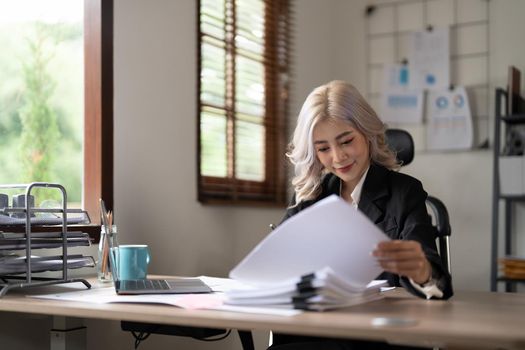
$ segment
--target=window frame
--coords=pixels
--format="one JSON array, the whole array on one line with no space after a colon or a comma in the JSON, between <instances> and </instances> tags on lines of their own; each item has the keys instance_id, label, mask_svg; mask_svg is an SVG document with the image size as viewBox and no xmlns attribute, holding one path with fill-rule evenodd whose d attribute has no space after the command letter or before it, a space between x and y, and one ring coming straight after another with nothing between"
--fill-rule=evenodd
<instances>
[{"instance_id":1,"label":"window frame","mask_svg":"<svg viewBox=\"0 0 525 350\"><path fill-rule=\"evenodd\" d=\"M85 101L84 114L84 159L82 199L82 207L89 213L92 224L80 228L85 232L88 232L94 242L98 242L100 237L100 231L99 198L104 199L107 210L113 210L113 7L113 0L84 0L84 97Z\"/></svg>"},{"instance_id":2,"label":"window frame","mask_svg":"<svg viewBox=\"0 0 525 350\"><path fill-rule=\"evenodd\" d=\"M272 64L278 61L278 50L279 31L275 29L265 25L264 61L265 73L265 111L264 124L265 132L264 167L265 181L242 180L230 175L224 178L201 175L201 115L203 107L209 106L201 101L202 39L204 35L201 31L201 0L197 4L197 153L197 187L198 201L204 204L219 204L261 206L286 206L286 161L284 156L286 132L286 117L288 113L288 80L284 84L279 75L288 73L288 59L277 67ZM229 169L235 169L234 147L235 131L235 97L231 97L231 103L225 103L232 108L219 107L225 111L227 126L226 132L228 165ZM285 0L266 0L265 5L265 20L279 25L279 21L272 19L276 11L286 10L277 14L289 16L289 2ZM235 68L226 63L225 73L230 75L226 80L226 100L230 95L235 96ZM235 50L234 41L227 42L225 38L225 50L231 52L235 65ZM225 0L225 4L229 2L235 8L235 0ZM232 24L234 33L236 27L235 19ZM290 24L287 16L284 23ZM288 40L286 40L287 50L289 50ZM288 28L279 33L287 32Z\"/></svg>"}]
</instances>

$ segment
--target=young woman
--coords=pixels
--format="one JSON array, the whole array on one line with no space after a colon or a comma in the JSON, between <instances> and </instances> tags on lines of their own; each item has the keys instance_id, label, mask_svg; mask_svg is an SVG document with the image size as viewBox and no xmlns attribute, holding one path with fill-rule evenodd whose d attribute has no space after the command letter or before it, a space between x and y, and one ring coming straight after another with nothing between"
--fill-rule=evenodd
<instances>
[{"instance_id":1,"label":"young woman","mask_svg":"<svg viewBox=\"0 0 525 350\"><path fill-rule=\"evenodd\" d=\"M377 279L387 279L392 286L402 286L415 295L426 298L447 299L453 295L450 275L442 266L435 244L435 232L426 209L425 202L427 195L418 179L394 171L399 168L396 158L385 142L385 126L354 86L342 81L332 81L313 90L306 99L300 112L290 149L287 155L295 169L295 176L292 181L295 195L283 221L329 195L336 194L351 204L356 210L360 210L393 240L380 243L372 253L385 271ZM298 337L274 334L274 349L310 348L342 349L383 348L387 344L347 341L335 341L316 343L282 347L282 344L309 341L313 338Z\"/></svg>"}]
</instances>

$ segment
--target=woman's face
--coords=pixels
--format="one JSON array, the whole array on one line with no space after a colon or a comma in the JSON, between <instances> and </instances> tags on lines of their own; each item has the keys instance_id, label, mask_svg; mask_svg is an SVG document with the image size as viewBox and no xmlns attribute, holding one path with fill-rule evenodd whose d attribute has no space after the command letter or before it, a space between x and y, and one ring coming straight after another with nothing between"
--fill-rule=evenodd
<instances>
[{"instance_id":1,"label":"woman's face","mask_svg":"<svg viewBox=\"0 0 525 350\"><path fill-rule=\"evenodd\" d=\"M339 119L321 121L315 126L313 132L313 141L316 153L319 160L326 169L341 179L347 185L352 189L356 186L361 177L369 166L370 162L369 151L369 144L364 135L348 124Z\"/></svg>"}]
</instances>

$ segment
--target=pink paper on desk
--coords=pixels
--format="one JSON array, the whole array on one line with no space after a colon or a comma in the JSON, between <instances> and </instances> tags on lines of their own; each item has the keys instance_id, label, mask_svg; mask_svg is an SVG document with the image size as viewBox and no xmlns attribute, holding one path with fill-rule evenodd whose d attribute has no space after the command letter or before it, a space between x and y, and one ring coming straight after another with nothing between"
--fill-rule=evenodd
<instances>
[{"instance_id":1,"label":"pink paper on desk","mask_svg":"<svg viewBox=\"0 0 525 350\"><path fill-rule=\"evenodd\" d=\"M221 295L213 294L189 294L180 297L176 302L177 306L187 309L215 309L220 307L223 303L223 299Z\"/></svg>"}]
</instances>

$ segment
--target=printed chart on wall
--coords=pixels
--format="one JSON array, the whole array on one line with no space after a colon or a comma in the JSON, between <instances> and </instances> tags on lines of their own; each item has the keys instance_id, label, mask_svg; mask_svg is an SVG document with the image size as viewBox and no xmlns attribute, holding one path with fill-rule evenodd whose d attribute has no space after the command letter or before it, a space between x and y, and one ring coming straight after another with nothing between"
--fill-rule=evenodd
<instances>
[{"instance_id":1,"label":"printed chart on wall","mask_svg":"<svg viewBox=\"0 0 525 350\"><path fill-rule=\"evenodd\" d=\"M465 88L458 87L452 90L446 89L429 91L427 97L427 102L426 115L428 119L426 131L427 137L427 148L430 150L455 150L468 149L472 147L473 138L471 113L467 94Z\"/></svg>"},{"instance_id":2,"label":"printed chart on wall","mask_svg":"<svg viewBox=\"0 0 525 350\"><path fill-rule=\"evenodd\" d=\"M397 123L421 123L423 120L423 102L424 95L423 90L411 90L409 87L409 71L407 65L403 64L384 64L384 71L383 92L381 102L381 117L383 121Z\"/></svg>"}]
</instances>

